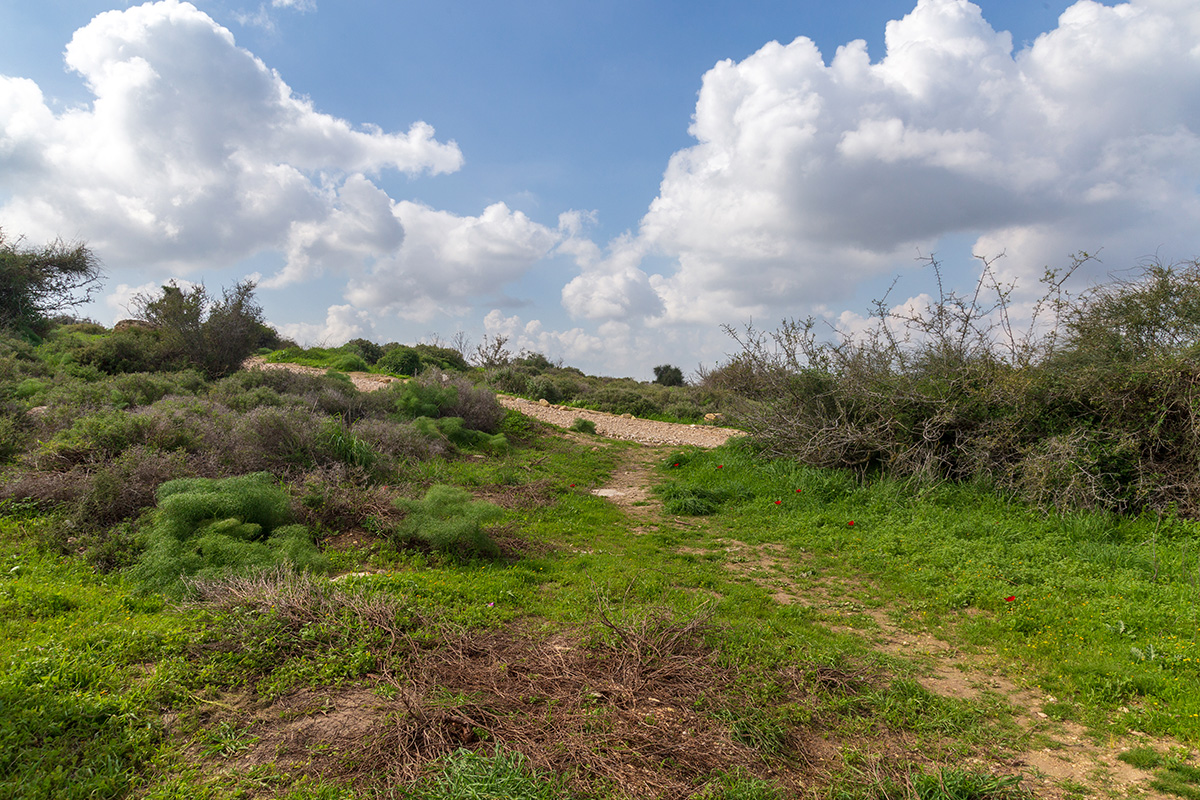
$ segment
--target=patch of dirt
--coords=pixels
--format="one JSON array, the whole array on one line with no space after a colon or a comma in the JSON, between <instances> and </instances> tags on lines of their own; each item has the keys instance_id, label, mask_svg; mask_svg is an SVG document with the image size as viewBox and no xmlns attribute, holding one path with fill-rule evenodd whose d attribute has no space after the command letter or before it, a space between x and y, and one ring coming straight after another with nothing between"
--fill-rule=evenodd
<instances>
[{"instance_id":1,"label":"patch of dirt","mask_svg":"<svg viewBox=\"0 0 1200 800\"><path fill-rule=\"evenodd\" d=\"M363 688L305 690L265 703L244 693L203 704L196 713L201 729L190 751L210 771L237 776L258 765L271 764L286 772L347 778L362 786L396 786L422 778L430 764L462 747L486 754L497 748L525 755L533 767L564 775L575 791L590 795L616 786L618 796L633 798L688 798L716 774L734 770L780 783L793 797L826 763L840 764L839 748L809 726L795 726L775 744L784 760L768 765L736 733L749 709L719 705L738 701L735 670L720 664L703 639L705 620L653 616L617 621L602 613L610 639L561 632L548 637L515 628L482 632L444 632L439 640L414 644L373 691ZM903 751L903 737L882 728L875 732L870 749ZM786 701L804 703L809 691L800 680L783 681L793 687ZM223 730L228 748L215 752L212 744Z\"/></svg>"},{"instance_id":2,"label":"patch of dirt","mask_svg":"<svg viewBox=\"0 0 1200 800\"><path fill-rule=\"evenodd\" d=\"M1038 797L1064 799L1079 796L1070 786L1090 786L1111 793L1151 798L1167 798L1149 787L1153 775L1118 760L1116 756L1129 748L1151 745L1165 751L1172 742L1154 741L1145 736L1111 740L1103 746L1097 745L1079 724L1051 719L1042 706L1056 700L1039 690L1023 687L996 671L985 655L966 653L952 643L921 628L914 619L902 628L885 609L869 607L850 599L871 591L867 584L838 577L813 578L802 559L791 558L783 545L772 543L752 545L731 541L725 543L728 569L772 590L772 598L781 605L802 604L816 610L829 630L863 637L877 650L915 662L923 671L917 681L927 690L944 697L978 699L991 692L1016 709L1015 721L1030 737L1035 747L1010 757L1007 765L1021 771L1024 785ZM860 624L846 625L850 618L858 618Z\"/></svg>"},{"instance_id":3,"label":"patch of dirt","mask_svg":"<svg viewBox=\"0 0 1200 800\"><path fill-rule=\"evenodd\" d=\"M706 424L691 424L671 423L550 404L546 405L516 397L497 395L497 399L506 407L562 428L569 428L576 418L594 421L597 434L609 438L632 441L648 445L696 446L706 448L717 447L735 436L745 435L743 431Z\"/></svg>"}]
</instances>

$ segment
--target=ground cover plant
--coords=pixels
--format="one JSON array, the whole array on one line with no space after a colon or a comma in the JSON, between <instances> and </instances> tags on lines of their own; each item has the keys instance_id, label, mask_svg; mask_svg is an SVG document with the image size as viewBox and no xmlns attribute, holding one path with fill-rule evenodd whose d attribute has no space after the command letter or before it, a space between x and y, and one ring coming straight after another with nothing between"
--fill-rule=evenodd
<instances>
[{"instance_id":1,"label":"ground cover plant","mask_svg":"<svg viewBox=\"0 0 1200 800\"><path fill-rule=\"evenodd\" d=\"M1018 765L1027 750L1045 748L1058 720L1079 723L1098 741L1122 741L1136 730L1175 741L1154 779L1184 786L1200 728L1197 652L1200 553L1193 521L1177 513L1042 510L995 494L989 487L802 466L749 439L712 450L658 448L644 480L660 489L639 505L622 507L595 493L640 458L643 446L559 433L497 405L489 391L438 370L365 394L343 377L248 370L215 380L194 371L112 376L82 364L52 335L37 346L9 344L0 391L14 433L0 482L0 699L0 797L375 797L752 798L1022 798L1038 776ZM931 691L929 656L886 647L883 627L948 643L988 671L1054 697L1030 728L999 693Z\"/></svg>"}]
</instances>

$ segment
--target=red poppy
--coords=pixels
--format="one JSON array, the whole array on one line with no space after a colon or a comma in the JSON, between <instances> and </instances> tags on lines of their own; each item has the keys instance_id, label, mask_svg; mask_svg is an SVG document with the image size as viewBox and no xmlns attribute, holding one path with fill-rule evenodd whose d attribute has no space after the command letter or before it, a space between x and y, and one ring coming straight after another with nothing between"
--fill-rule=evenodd
<instances>
[{"instance_id":1,"label":"red poppy","mask_svg":"<svg viewBox=\"0 0 1200 800\"><path fill-rule=\"evenodd\" d=\"M801 489L795 489L796 493L802 493L803 490Z\"/></svg>"},{"instance_id":2,"label":"red poppy","mask_svg":"<svg viewBox=\"0 0 1200 800\"><path fill-rule=\"evenodd\" d=\"M717 465L716 468L719 469L723 468L723 465Z\"/></svg>"},{"instance_id":3,"label":"red poppy","mask_svg":"<svg viewBox=\"0 0 1200 800\"><path fill-rule=\"evenodd\" d=\"M776 505L782 504L780 503L782 502L781 500L778 500L774 501Z\"/></svg>"},{"instance_id":4,"label":"red poppy","mask_svg":"<svg viewBox=\"0 0 1200 800\"><path fill-rule=\"evenodd\" d=\"M574 484L570 484L571 489L576 487L576 484L572 483Z\"/></svg>"},{"instance_id":5,"label":"red poppy","mask_svg":"<svg viewBox=\"0 0 1200 800\"><path fill-rule=\"evenodd\" d=\"M855 524L856 523L852 520L851 519L848 523L848 527L853 527Z\"/></svg>"},{"instance_id":6,"label":"red poppy","mask_svg":"<svg viewBox=\"0 0 1200 800\"><path fill-rule=\"evenodd\" d=\"M679 467L679 463L678 462L673 464L673 467Z\"/></svg>"},{"instance_id":7,"label":"red poppy","mask_svg":"<svg viewBox=\"0 0 1200 800\"><path fill-rule=\"evenodd\" d=\"M1006 603L1007 602L1011 602L1015 601L1016 597L1014 596L1010 596L1005 598Z\"/></svg>"}]
</instances>

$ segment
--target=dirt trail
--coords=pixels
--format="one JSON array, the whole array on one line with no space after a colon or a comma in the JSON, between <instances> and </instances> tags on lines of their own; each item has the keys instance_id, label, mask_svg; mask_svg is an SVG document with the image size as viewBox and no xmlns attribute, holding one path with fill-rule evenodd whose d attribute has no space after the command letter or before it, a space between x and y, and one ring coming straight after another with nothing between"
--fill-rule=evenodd
<instances>
[{"instance_id":1,"label":"dirt trail","mask_svg":"<svg viewBox=\"0 0 1200 800\"><path fill-rule=\"evenodd\" d=\"M984 654L967 653L953 644L952 630L939 637L908 620L903 628L886 611L855 600L870 595L869 584L835 577L808 578L809 572L778 544L751 545L724 539L727 569L772 590L772 599L783 605L798 603L814 609L832 630L859 634L876 649L918 664L921 685L941 696L975 698L991 693L1017 709L1016 723L1030 735L1031 749L1011 755L1005 763L991 767L1024 775L1024 785L1040 797L1068 800L1084 794L1165 798L1148 787L1153 775L1117 760L1116 755L1129 748L1150 745L1164 751L1169 743L1153 740L1144 735L1110 740L1100 747L1076 723L1052 720L1042 707L1055 699L1035 689L1022 687L997 672L994 661ZM669 520L662 517L662 506L651 490L660 481L655 468L671 446L717 447L741 431L709 425L685 425L646 420L547 404L498 395L503 406L567 429L577 417L592 420L599 435L641 443L647 447L628 448L609 482L593 492L612 501L636 519L635 531ZM358 389L368 391L385 388L397 379L366 373L349 373ZM244 363L246 368L285 369L322 375L325 370L290 364L270 364L255 356ZM704 522L676 519L672 522L691 527Z\"/></svg>"},{"instance_id":2,"label":"dirt trail","mask_svg":"<svg viewBox=\"0 0 1200 800\"><path fill-rule=\"evenodd\" d=\"M929 691L942 696L975 699L988 694L999 697L1018 711L1014 721L1029 735L1030 749L1010 755L1003 763L980 766L1023 775L1023 785L1040 797L1066 800L1081 797L1081 788L1096 795L1167 798L1149 787L1153 775L1116 759L1117 754L1134 747L1152 746L1165 751L1169 744L1143 735L1109 740L1101 747L1076 723L1051 719L1042 707L1056 699L1037 689L1022 687L996 670L996 660L986 654L968 653L954 644L952 630L940 637L907 619L904 628L884 609L874 608L854 598L869 598L872 589L867 583L835 577L812 578L806 567L789 556L781 544L750 545L727 539L719 543L725 548L727 569L772 590L772 598L781 605L800 604L813 608L831 630L862 636L875 649L915 663L920 674L918 681ZM667 448L631 448L607 485L595 491L628 511L642 527L657 519L668 523L650 489L660 480L655 470ZM676 520L676 524L696 525L696 520Z\"/></svg>"}]
</instances>

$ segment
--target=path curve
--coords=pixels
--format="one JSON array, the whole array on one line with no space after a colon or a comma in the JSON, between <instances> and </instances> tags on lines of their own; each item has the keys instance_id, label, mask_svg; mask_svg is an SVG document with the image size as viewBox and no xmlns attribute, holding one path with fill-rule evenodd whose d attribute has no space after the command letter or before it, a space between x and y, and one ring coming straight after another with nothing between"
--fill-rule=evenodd
<instances>
[{"instance_id":1,"label":"path curve","mask_svg":"<svg viewBox=\"0 0 1200 800\"><path fill-rule=\"evenodd\" d=\"M734 436L744 435L744 431L705 424L694 425L656 421L558 405L546 405L512 396L497 394L497 400L505 407L560 427L569 428L577 417L595 422L597 434L609 438L636 442L649 445L677 445L713 448L721 445ZM252 356L242 363L243 369L281 369L300 373L322 375L328 370L295 364L266 362L261 356ZM346 373L359 391L372 391L386 388L401 379L365 372Z\"/></svg>"}]
</instances>

